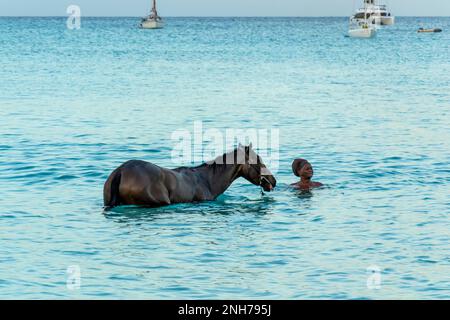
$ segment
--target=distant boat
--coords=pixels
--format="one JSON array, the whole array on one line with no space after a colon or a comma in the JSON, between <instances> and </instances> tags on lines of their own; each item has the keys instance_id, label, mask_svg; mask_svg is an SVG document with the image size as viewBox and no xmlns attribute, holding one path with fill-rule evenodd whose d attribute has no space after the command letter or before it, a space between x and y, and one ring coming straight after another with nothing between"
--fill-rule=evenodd
<instances>
[{"instance_id":1,"label":"distant boat","mask_svg":"<svg viewBox=\"0 0 450 320\"><path fill-rule=\"evenodd\" d=\"M140 24L140 28L147 29L159 29L163 28L164 24L162 18L158 16L158 15L156 7L156 0L153 0L153 4L152 9L149 16L143 18Z\"/></svg>"},{"instance_id":2,"label":"distant boat","mask_svg":"<svg viewBox=\"0 0 450 320\"><path fill-rule=\"evenodd\" d=\"M367 14L367 19L369 24L382 25L393 25L395 22L395 18L388 10L386 5L382 5L378 4L377 0L364 0L364 8L358 9L356 13L352 18L358 20L364 19L364 15Z\"/></svg>"},{"instance_id":3,"label":"distant boat","mask_svg":"<svg viewBox=\"0 0 450 320\"><path fill-rule=\"evenodd\" d=\"M377 32L377 29L369 23L369 18L368 20L369 15L367 10L368 6L367 1L371 1L369 0L365 0L364 7L364 14L361 19L356 19L353 17L350 18L350 24L348 34L350 37L357 38L371 38L375 36Z\"/></svg>"},{"instance_id":4,"label":"distant boat","mask_svg":"<svg viewBox=\"0 0 450 320\"><path fill-rule=\"evenodd\" d=\"M438 33L442 32L442 29L438 28L430 29L419 28L418 33Z\"/></svg>"}]
</instances>

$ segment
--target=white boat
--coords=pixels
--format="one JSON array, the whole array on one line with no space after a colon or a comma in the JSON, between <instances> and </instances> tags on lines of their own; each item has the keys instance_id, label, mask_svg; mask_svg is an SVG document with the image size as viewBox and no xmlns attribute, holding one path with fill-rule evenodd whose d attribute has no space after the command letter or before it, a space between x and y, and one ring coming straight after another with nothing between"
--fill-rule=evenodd
<instances>
[{"instance_id":1,"label":"white boat","mask_svg":"<svg viewBox=\"0 0 450 320\"><path fill-rule=\"evenodd\" d=\"M164 24L162 18L158 16L157 10L156 7L156 0L153 0L153 4L152 9L149 16L143 18L140 24L140 27L144 29L159 29L163 28Z\"/></svg>"},{"instance_id":2,"label":"white boat","mask_svg":"<svg viewBox=\"0 0 450 320\"><path fill-rule=\"evenodd\" d=\"M358 9L352 19L356 19L359 20L364 19L364 15L367 14L367 19L370 24L381 25L393 25L395 22L395 17L389 11L386 5L382 5L378 4L377 0L364 0L364 8Z\"/></svg>"},{"instance_id":3,"label":"white boat","mask_svg":"<svg viewBox=\"0 0 450 320\"><path fill-rule=\"evenodd\" d=\"M350 37L359 38L371 38L375 36L376 36L377 30L377 29L369 25L363 25L358 27L349 29L349 35Z\"/></svg>"},{"instance_id":4,"label":"white boat","mask_svg":"<svg viewBox=\"0 0 450 320\"><path fill-rule=\"evenodd\" d=\"M151 19L146 19L141 22L140 27L143 29L160 29L164 27L164 23L161 21L159 21Z\"/></svg>"},{"instance_id":5,"label":"white boat","mask_svg":"<svg viewBox=\"0 0 450 320\"><path fill-rule=\"evenodd\" d=\"M350 37L357 38L371 38L377 35L377 28L371 24L370 24L368 19L369 15L368 15L367 11L364 11L364 16L360 19L356 19L353 17L350 18L350 24L348 34ZM367 8L366 2L365 4L365 9Z\"/></svg>"}]
</instances>

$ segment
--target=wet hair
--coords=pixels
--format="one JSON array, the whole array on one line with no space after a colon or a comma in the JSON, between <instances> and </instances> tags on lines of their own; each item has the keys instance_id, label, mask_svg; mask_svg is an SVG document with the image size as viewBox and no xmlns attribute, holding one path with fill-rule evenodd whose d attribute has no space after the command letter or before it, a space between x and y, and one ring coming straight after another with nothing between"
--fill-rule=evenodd
<instances>
[{"instance_id":1,"label":"wet hair","mask_svg":"<svg viewBox=\"0 0 450 320\"><path fill-rule=\"evenodd\" d=\"M308 162L307 160L303 159L295 159L292 164L292 169L295 176L299 177L298 171L302 169Z\"/></svg>"}]
</instances>

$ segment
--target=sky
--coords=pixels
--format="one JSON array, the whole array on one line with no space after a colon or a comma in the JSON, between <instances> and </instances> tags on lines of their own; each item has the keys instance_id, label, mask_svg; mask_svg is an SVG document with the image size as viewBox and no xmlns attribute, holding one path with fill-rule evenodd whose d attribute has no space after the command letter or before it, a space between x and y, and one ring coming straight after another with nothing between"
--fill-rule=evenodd
<instances>
[{"instance_id":1,"label":"sky","mask_svg":"<svg viewBox=\"0 0 450 320\"><path fill-rule=\"evenodd\" d=\"M362 4L362 0L158 0L158 10L161 16L287 16L348 16L358 7ZM150 0L27 0L0 0L0 16L66 16L66 9L70 4L80 5L82 16L143 16L150 10ZM379 0L389 5L394 15L401 16L450 16L450 0Z\"/></svg>"}]
</instances>

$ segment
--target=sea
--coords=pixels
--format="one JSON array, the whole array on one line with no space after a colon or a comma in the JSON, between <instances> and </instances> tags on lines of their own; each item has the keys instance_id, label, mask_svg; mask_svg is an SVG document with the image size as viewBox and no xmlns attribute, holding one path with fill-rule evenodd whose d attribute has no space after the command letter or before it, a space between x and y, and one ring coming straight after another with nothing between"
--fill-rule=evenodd
<instances>
[{"instance_id":1,"label":"sea","mask_svg":"<svg viewBox=\"0 0 450 320\"><path fill-rule=\"evenodd\" d=\"M398 17L394 26L380 28L375 39L347 38L348 18L166 18L163 30L139 30L140 18L81 18L81 29L68 28L67 17L41 18L2 18L0 25L0 299L450 299L450 18ZM141 159L167 168L202 164L204 149L192 147L195 157L177 158L175 153L180 131L193 138L196 125L224 136L229 129L246 129L272 133L266 154L278 183L274 192L262 194L260 188L241 178L214 202L174 205L161 208L121 207L108 211L103 208L103 183L114 169L129 159ZM314 168L314 179L326 185L310 192L299 192L289 187L299 179L292 174L291 163L296 158L308 159ZM418 27L442 28L442 33L418 34ZM188 147L196 141L187 139Z\"/></svg>"}]
</instances>

